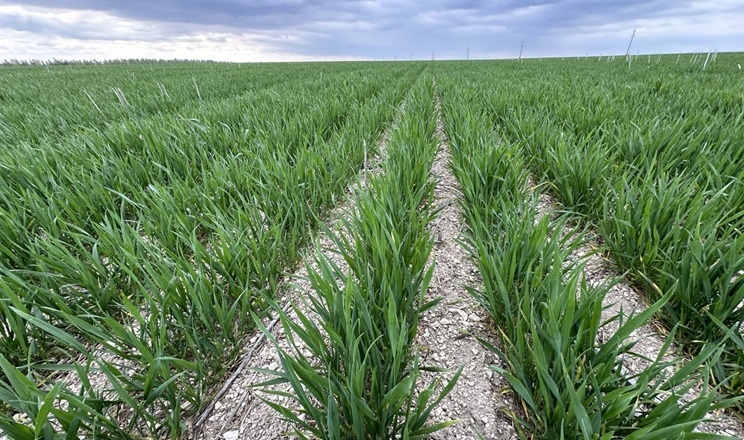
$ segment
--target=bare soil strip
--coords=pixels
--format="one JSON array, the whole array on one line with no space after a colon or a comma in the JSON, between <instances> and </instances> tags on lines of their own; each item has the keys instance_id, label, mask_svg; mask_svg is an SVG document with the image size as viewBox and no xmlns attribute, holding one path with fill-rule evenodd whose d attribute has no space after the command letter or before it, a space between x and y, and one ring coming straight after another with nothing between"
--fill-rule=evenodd
<instances>
[{"instance_id":1,"label":"bare soil strip","mask_svg":"<svg viewBox=\"0 0 744 440\"><path fill-rule=\"evenodd\" d=\"M645 358L654 359L658 356L665 342L666 337L662 332L663 326L652 321L632 333L629 339L636 343L632 351L644 357L629 356L623 359L623 366L629 371L635 373L642 371L649 363ZM572 253L568 258L575 261L586 261L583 270L588 284L599 285L622 277L611 262L594 250L600 247L599 241L595 238ZM603 320L622 312L624 317L641 313L647 307L640 295L626 281L621 281L612 287L603 300ZM717 411L708 414L711 422L699 425L696 431L744 439L744 423L728 411ZM550 215L557 210L558 203L549 195L541 194L539 208L539 215ZM606 340L618 329L617 321L600 331L600 340ZM696 386L684 397L691 400L698 396L702 387ZM672 344L671 351L676 352L676 347Z\"/></svg>"},{"instance_id":2,"label":"bare soil strip","mask_svg":"<svg viewBox=\"0 0 744 440\"><path fill-rule=\"evenodd\" d=\"M456 386L433 413L433 423L457 418L462 421L456 425L433 435L433 439L479 439L479 435L486 439L513 439L518 438L509 414L515 412L516 407L506 380L488 367L494 365L501 365L501 361L474 337L480 337L496 345L498 340L489 325L488 316L467 291L466 287L478 287L482 280L474 263L467 252L457 241L464 229L464 220L458 207L459 184L451 170L449 146L445 137L440 113L438 117L438 133L440 147L431 170L437 183L434 191L436 202L441 208L439 215L431 224L431 232L435 241L430 261L435 267L427 299L444 298L439 305L422 316L418 335L415 343L422 355L422 365L447 367L453 371L464 365L463 372ZM423 376L430 381L434 375Z\"/></svg>"}]
</instances>

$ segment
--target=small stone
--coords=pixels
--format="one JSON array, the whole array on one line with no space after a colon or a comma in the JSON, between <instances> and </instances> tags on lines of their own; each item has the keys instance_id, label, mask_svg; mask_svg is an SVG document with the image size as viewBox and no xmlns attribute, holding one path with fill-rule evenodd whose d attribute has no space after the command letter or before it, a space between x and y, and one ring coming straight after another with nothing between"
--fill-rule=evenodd
<instances>
[{"instance_id":1,"label":"small stone","mask_svg":"<svg viewBox=\"0 0 744 440\"><path fill-rule=\"evenodd\" d=\"M13 419L16 423L28 425L31 423L30 418L24 413L17 413L13 415Z\"/></svg>"},{"instance_id":2,"label":"small stone","mask_svg":"<svg viewBox=\"0 0 744 440\"><path fill-rule=\"evenodd\" d=\"M481 321L481 319L477 314L473 313L469 316L469 318L470 320L476 322Z\"/></svg>"},{"instance_id":3,"label":"small stone","mask_svg":"<svg viewBox=\"0 0 744 440\"><path fill-rule=\"evenodd\" d=\"M240 434L238 430L232 430L224 433L223 436L224 440L236 440L239 438L239 434Z\"/></svg>"}]
</instances>

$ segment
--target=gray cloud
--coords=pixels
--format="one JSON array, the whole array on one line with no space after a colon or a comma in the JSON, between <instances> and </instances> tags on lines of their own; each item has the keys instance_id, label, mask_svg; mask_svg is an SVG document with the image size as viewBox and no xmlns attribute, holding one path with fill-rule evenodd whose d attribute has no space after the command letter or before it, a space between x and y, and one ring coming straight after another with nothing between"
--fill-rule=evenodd
<instances>
[{"instance_id":1,"label":"gray cloud","mask_svg":"<svg viewBox=\"0 0 744 440\"><path fill-rule=\"evenodd\" d=\"M250 41L266 53L273 51L300 58L358 57L363 58L429 58L434 51L436 58L462 58L469 47L472 57L515 56L524 40L526 55L533 56L623 53L633 28L639 30L634 48L644 53L716 49L723 50L743 50L744 34L731 18L744 16L744 3L737 0L705 1L681 0L524 0L434 0L430 1L362 0L137 0L103 2L96 0L28 0L21 2L0 0L0 33L4 30L85 41L121 40L146 43L169 42L196 34L211 33L214 45L229 35L250 35ZM54 10L87 12L99 11L98 19L77 18L67 22L45 12ZM3 6L16 8L3 11Z\"/></svg>"}]
</instances>

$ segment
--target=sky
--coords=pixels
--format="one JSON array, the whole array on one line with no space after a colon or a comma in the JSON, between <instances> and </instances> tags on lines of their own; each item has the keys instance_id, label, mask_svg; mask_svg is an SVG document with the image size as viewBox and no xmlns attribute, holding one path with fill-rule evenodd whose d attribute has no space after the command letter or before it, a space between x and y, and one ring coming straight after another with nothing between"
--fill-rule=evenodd
<instances>
[{"instance_id":1,"label":"sky","mask_svg":"<svg viewBox=\"0 0 744 440\"><path fill-rule=\"evenodd\" d=\"M570 56L625 54L634 28L636 32L631 49L632 54L717 51L744 51L744 0L689 1L685 0L419 0L412 1L378 0L32 0L19 2L0 0L0 59L124 59L128 58L195 59L244 62L267 61L446 59L517 58L522 50L524 57Z\"/></svg>"}]
</instances>

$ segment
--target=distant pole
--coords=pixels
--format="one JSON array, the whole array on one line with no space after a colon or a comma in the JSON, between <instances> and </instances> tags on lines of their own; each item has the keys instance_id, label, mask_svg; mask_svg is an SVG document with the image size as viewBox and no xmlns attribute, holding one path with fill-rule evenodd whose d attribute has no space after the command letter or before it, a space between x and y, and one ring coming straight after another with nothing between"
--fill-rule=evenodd
<instances>
[{"instance_id":1,"label":"distant pole","mask_svg":"<svg viewBox=\"0 0 744 440\"><path fill-rule=\"evenodd\" d=\"M410 61L412 61L412 53L410 53Z\"/></svg>"},{"instance_id":2,"label":"distant pole","mask_svg":"<svg viewBox=\"0 0 744 440\"><path fill-rule=\"evenodd\" d=\"M436 52L432 51L432 61L436 60L435 59L435 53Z\"/></svg>"},{"instance_id":3,"label":"distant pole","mask_svg":"<svg viewBox=\"0 0 744 440\"><path fill-rule=\"evenodd\" d=\"M469 60L469 48L468 46L466 53L466 60Z\"/></svg>"},{"instance_id":4,"label":"distant pole","mask_svg":"<svg viewBox=\"0 0 744 440\"><path fill-rule=\"evenodd\" d=\"M628 56L630 53L631 46L634 39L635 33L636 33L636 29L634 29L632 35L626 52L626 56Z\"/></svg>"},{"instance_id":5,"label":"distant pole","mask_svg":"<svg viewBox=\"0 0 744 440\"><path fill-rule=\"evenodd\" d=\"M519 58L521 64L521 62L523 49L524 43L524 41L522 41L520 49Z\"/></svg>"}]
</instances>

